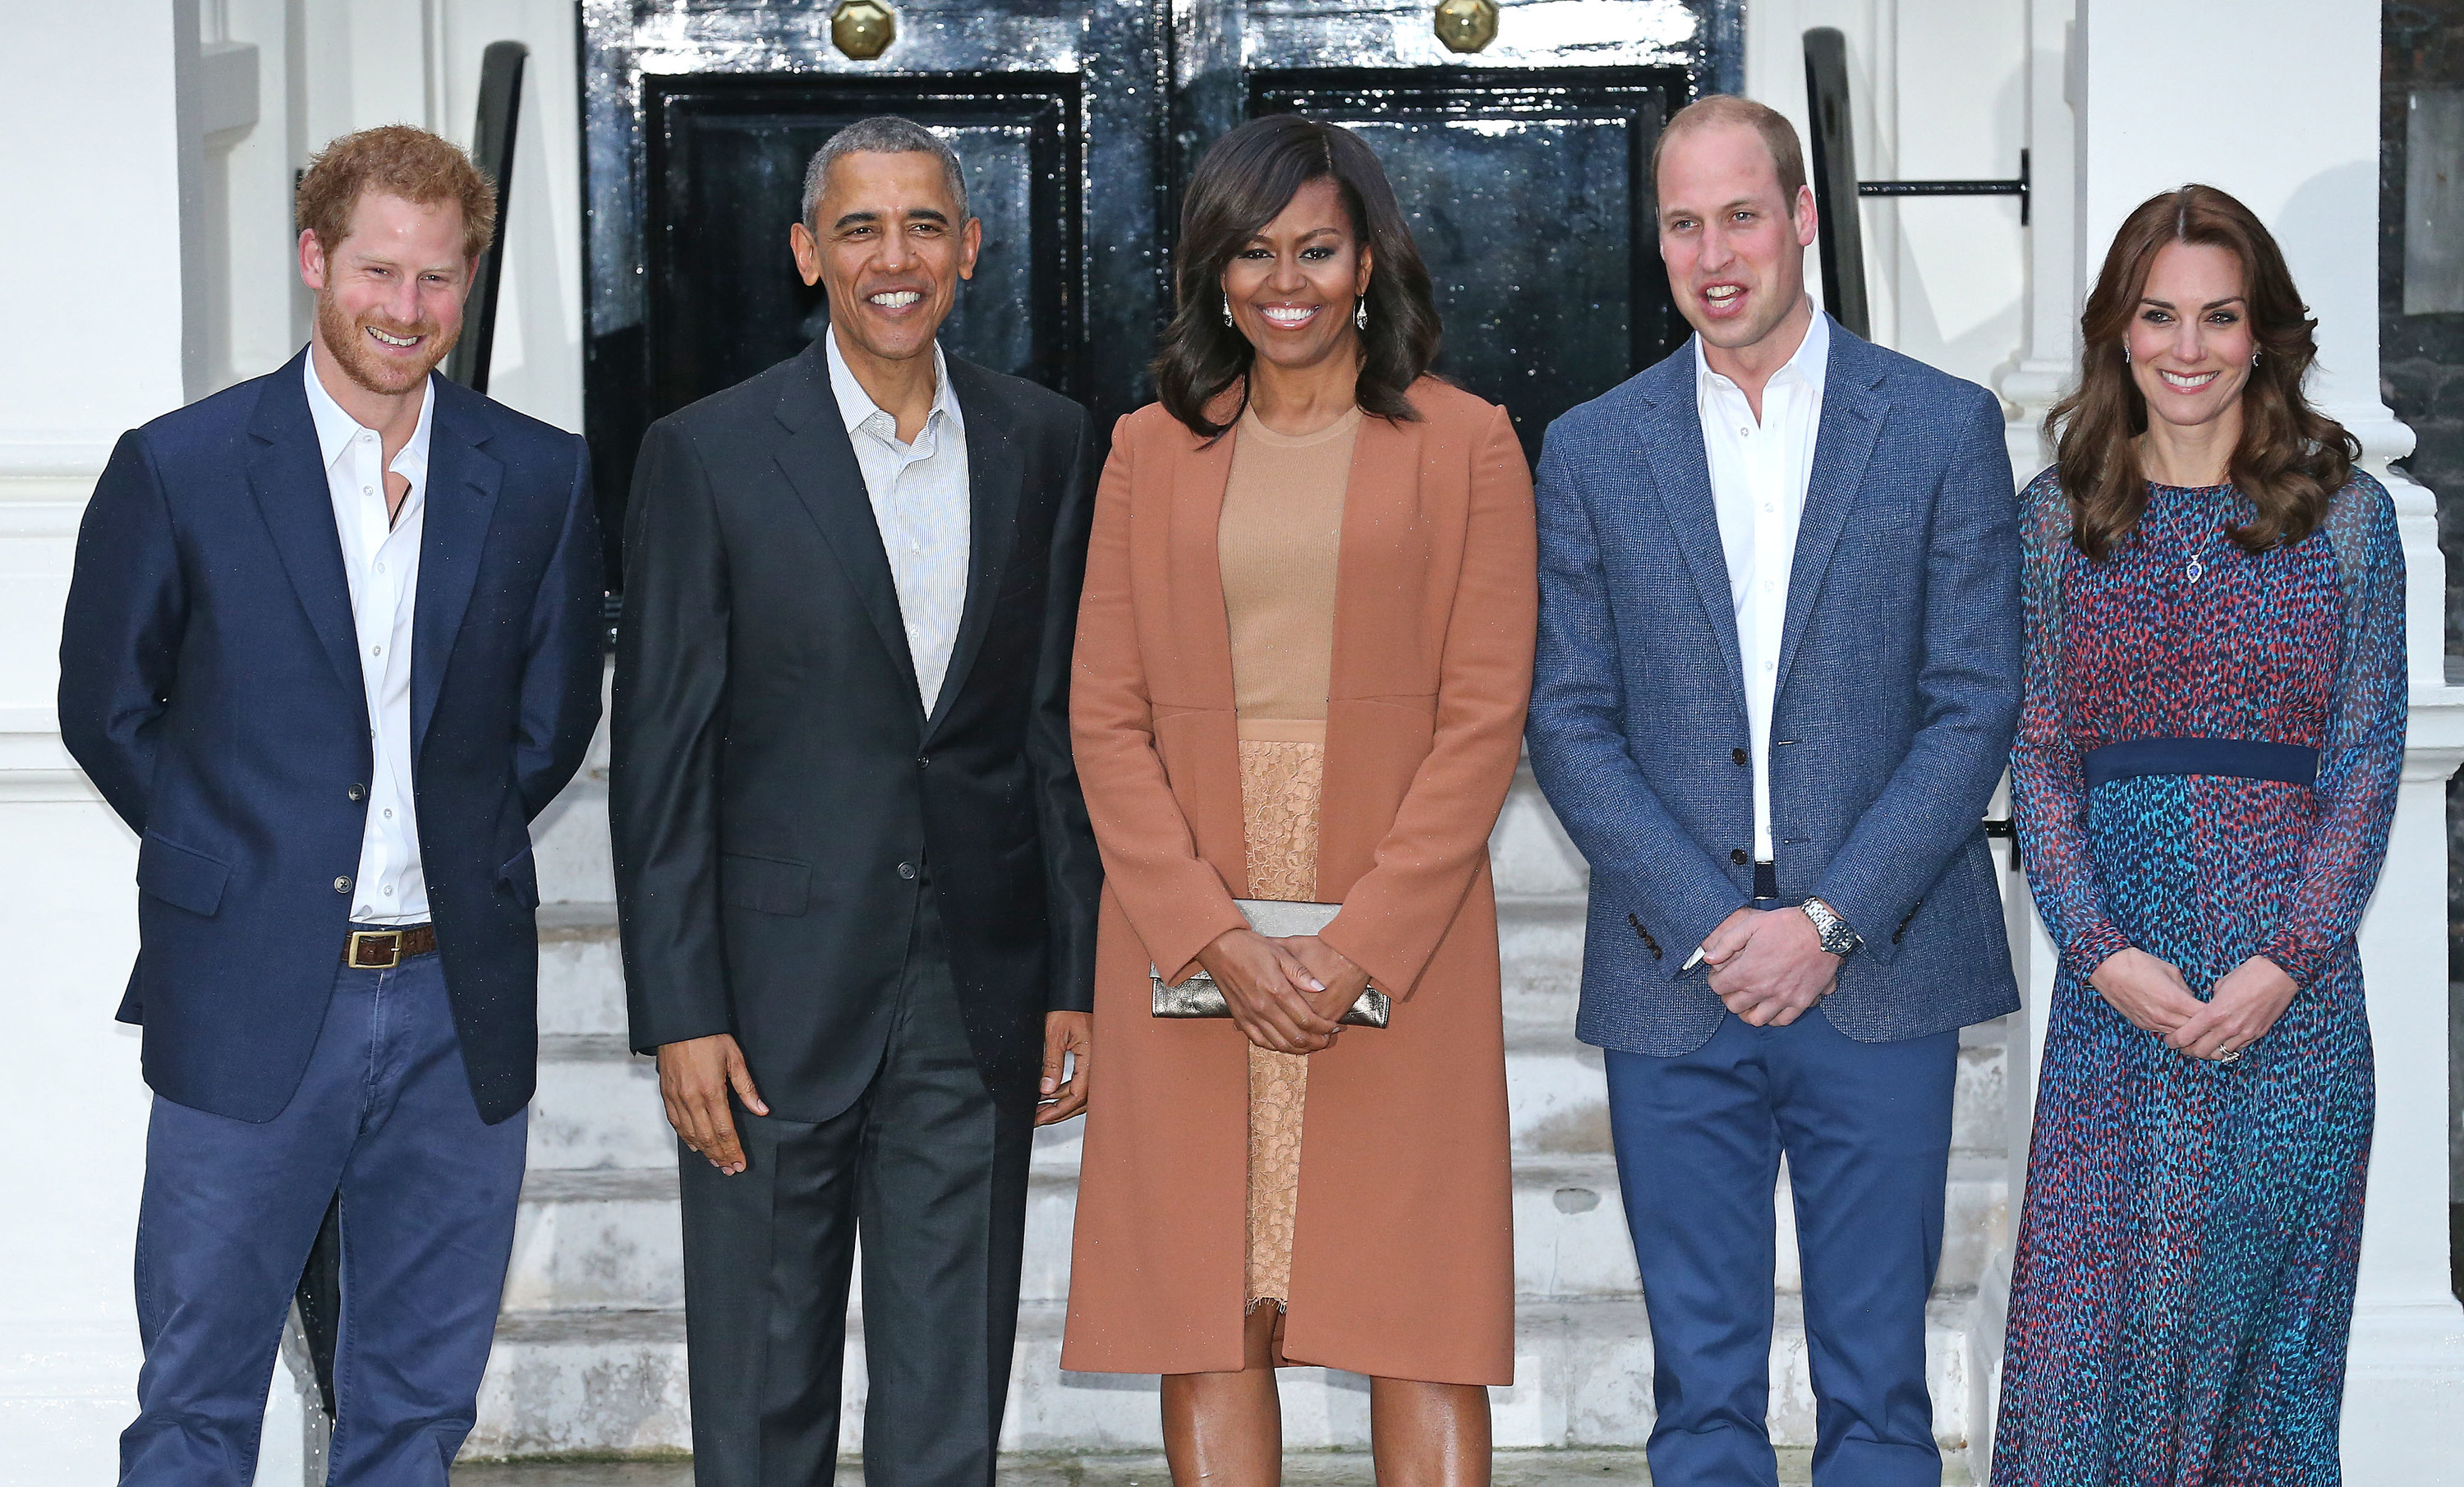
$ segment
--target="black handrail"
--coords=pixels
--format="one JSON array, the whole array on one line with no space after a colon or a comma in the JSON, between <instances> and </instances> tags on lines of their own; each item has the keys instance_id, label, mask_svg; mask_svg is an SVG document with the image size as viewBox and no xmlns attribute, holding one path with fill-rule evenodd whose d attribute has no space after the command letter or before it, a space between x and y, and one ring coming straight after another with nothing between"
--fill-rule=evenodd
<instances>
[{"instance_id":1,"label":"black handrail","mask_svg":"<svg viewBox=\"0 0 2464 1487\"><path fill-rule=\"evenodd\" d=\"M1834 27L1806 30L1802 40L1812 137L1811 181L1821 224L1818 255L1825 304L1841 324L1860 337L1870 337L1870 314L1864 277L1860 218L1857 204L1859 196L2018 195L2022 226L2029 225L2032 184L2029 151L2021 149L2018 176L2009 179L1903 181L1860 181L1857 176L1844 33Z\"/></svg>"},{"instance_id":2,"label":"black handrail","mask_svg":"<svg viewBox=\"0 0 2464 1487\"><path fill-rule=\"evenodd\" d=\"M484 51L473 154L478 166L495 181L497 199L496 239L481 257L465 312L465 332L445 364L447 377L483 394L488 387L501 276L508 231L521 84L529 49L521 42L508 40L492 43Z\"/></svg>"}]
</instances>

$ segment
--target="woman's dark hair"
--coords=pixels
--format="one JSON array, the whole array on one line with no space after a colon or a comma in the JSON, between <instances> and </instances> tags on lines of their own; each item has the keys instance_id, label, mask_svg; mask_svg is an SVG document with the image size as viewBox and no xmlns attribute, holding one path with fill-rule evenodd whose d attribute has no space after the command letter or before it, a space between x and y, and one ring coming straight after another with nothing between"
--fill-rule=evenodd
<instances>
[{"instance_id":1,"label":"woman's dark hair","mask_svg":"<svg viewBox=\"0 0 2464 1487\"><path fill-rule=\"evenodd\" d=\"M1355 400L1366 412L1399 421L1417 418L1407 394L1435 358L1441 333L1428 274L1380 164L1368 145L1347 128L1282 114L1250 121L1222 137L1204 154L1186 192L1174 268L1177 313L1166 329L1152 370L1162 405L1201 438L1215 438L1231 426L1209 419L1209 404L1247 374L1253 352L1246 339L1221 317L1221 279L1231 259L1312 180L1333 181L1358 239L1374 259Z\"/></svg>"},{"instance_id":2,"label":"woman's dark hair","mask_svg":"<svg viewBox=\"0 0 2464 1487\"><path fill-rule=\"evenodd\" d=\"M2241 393L2242 432L2228 467L2230 479L2255 509L2252 521L2229 532L2237 544L2253 552L2303 540L2321 524L2332 497L2347 483L2361 446L2341 424L2311 408L2302 390L2316 355L2314 325L2276 242L2258 218L2235 198L2212 187L2191 184L2149 199L2132 211L2116 234L2080 319L2084 348L2079 386L2050 410L2044 428L2057 443L2058 478L2073 510L2075 545L2099 562L2135 529L2147 502L2147 486L2133 439L2147 428L2148 411L2129 370L2124 344L2155 256L2171 242L2220 247L2240 260L2245 304L2258 355Z\"/></svg>"}]
</instances>

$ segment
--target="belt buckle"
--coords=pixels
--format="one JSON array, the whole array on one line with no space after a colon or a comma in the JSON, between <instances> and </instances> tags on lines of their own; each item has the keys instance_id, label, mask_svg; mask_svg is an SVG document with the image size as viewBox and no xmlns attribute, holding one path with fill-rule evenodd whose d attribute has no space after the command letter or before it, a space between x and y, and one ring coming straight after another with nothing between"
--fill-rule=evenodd
<instances>
[{"instance_id":1,"label":"belt buckle","mask_svg":"<svg viewBox=\"0 0 2464 1487\"><path fill-rule=\"evenodd\" d=\"M373 969L397 968L401 959L402 932L397 930L386 931L355 931L349 937L346 963L351 968ZM372 950L381 949L388 958L381 964L361 959L363 943Z\"/></svg>"}]
</instances>

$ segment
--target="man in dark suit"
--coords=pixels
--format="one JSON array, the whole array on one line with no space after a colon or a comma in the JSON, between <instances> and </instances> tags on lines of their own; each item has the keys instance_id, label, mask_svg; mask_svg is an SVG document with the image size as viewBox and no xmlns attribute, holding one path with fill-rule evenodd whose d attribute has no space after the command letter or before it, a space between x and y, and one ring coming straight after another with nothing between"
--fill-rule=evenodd
<instances>
[{"instance_id":1,"label":"man in dark suit","mask_svg":"<svg viewBox=\"0 0 2464 1487\"><path fill-rule=\"evenodd\" d=\"M1774 1183L1783 1155L1792 1178L1817 1432L1813 1476L1827 1487L1912 1487L1941 1480L1925 1373L1925 1305L1941 1247L1959 1029L2018 1007L1982 813L2010 755L2021 677L2016 513L1998 402L1988 391L1857 339L1806 301L1802 259L1817 227L1793 128L1767 106L1713 96L1672 118L1655 150L1660 241L1675 300L1698 334L1680 353L1560 419L1550 430L1538 475L1542 607L1529 741L1535 776L1593 871L1578 1035L1605 1052L1612 1131L1654 1340L1658 1412L1648 1448L1654 1480L1743 1486L1777 1480L1765 1423L1773 1313Z\"/></svg>"},{"instance_id":2,"label":"man in dark suit","mask_svg":"<svg viewBox=\"0 0 2464 1487\"><path fill-rule=\"evenodd\" d=\"M633 1046L657 1054L663 1098L679 1135L695 1475L704 1487L824 1482L835 1460L849 1267L861 1233L869 1387L863 1449L873 1487L990 1487L1014 1339L1031 1128L1077 1113L1086 1098L1098 861L1068 751L1067 683L1096 464L1089 416L1067 399L943 355L935 339L980 244L957 161L933 134L906 121L879 118L844 129L812 160L791 245L804 280L826 285L831 328L802 355L656 423L646 438L627 519L626 609L618 651L611 800Z\"/></svg>"},{"instance_id":3,"label":"man in dark suit","mask_svg":"<svg viewBox=\"0 0 2464 1487\"><path fill-rule=\"evenodd\" d=\"M331 1482L438 1483L471 1426L515 1229L536 1053L536 884L527 826L579 767L599 714L599 542L583 443L430 374L456 338L474 263L495 231L494 188L445 140L397 125L334 141L298 187L300 274L317 300L315 339L292 363L123 435L84 515L62 633L59 714L66 745L138 834L140 956L120 1016L143 1025L143 1070L155 1094L137 1243L141 1415L122 1436L123 1484L248 1484L285 1309L329 1204L338 1194L349 1298L337 1346Z\"/></svg>"}]
</instances>

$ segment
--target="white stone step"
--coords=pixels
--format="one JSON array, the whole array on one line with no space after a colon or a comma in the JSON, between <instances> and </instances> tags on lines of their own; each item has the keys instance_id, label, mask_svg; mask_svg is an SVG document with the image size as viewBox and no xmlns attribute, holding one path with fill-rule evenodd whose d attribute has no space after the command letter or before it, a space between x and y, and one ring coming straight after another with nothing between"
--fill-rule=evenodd
<instances>
[{"instance_id":1,"label":"white stone step","mask_svg":"<svg viewBox=\"0 0 2464 1487\"><path fill-rule=\"evenodd\" d=\"M506 1318L500 1327L466 1456L531 1455L561 1452L676 1450L690 1447L682 1313L662 1311L551 1313ZM1645 1443L1653 1418L1650 1339L1640 1300L1530 1302L1518 1307L1516 1384L1492 1391L1495 1442L1501 1449L1635 1447ZM1003 1437L1004 1451L1150 1452L1160 1448L1156 1381L1152 1377L1063 1373L1058 1366L1063 1308L1047 1301L1023 1307ZM1286 1440L1293 1451L1367 1446L1367 1381L1330 1370L1305 1367L1282 1374ZM1969 1392L1965 1334L1970 1298L1946 1297L1930 1308L1927 1351L1938 1442L1950 1453L1966 1447ZM1793 1298L1776 1301L1770 1425L1776 1444L1802 1448L1814 1440L1814 1412L1801 1315ZM861 1323L850 1321L841 1431L843 1452L860 1450L865 1382Z\"/></svg>"},{"instance_id":2,"label":"white stone step","mask_svg":"<svg viewBox=\"0 0 2464 1487\"><path fill-rule=\"evenodd\" d=\"M673 1167L640 1169L534 1169L525 1186L503 1306L508 1314L673 1307L682 1304L680 1230ZM1515 1290L1529 1300L1630 1299L1640 1291L1613 1162L1603 1157L1519 1160L1514 1172ZM1947 1196L1945 1245L1935 1290L1948 1296L1973 1290L2006 1224L2007 1195L1999 1162L1964 1157L1955 1158ZM1021 1293L1029 1301L1067 1299L1076 1185L1075 1170L1054 1167L1037 1171L1031 1179ZM1778 1291L1793 1295L1800 1289L1793 1205L1784 1172L1774 1196Z\"/></svg>"}]
</instances>

